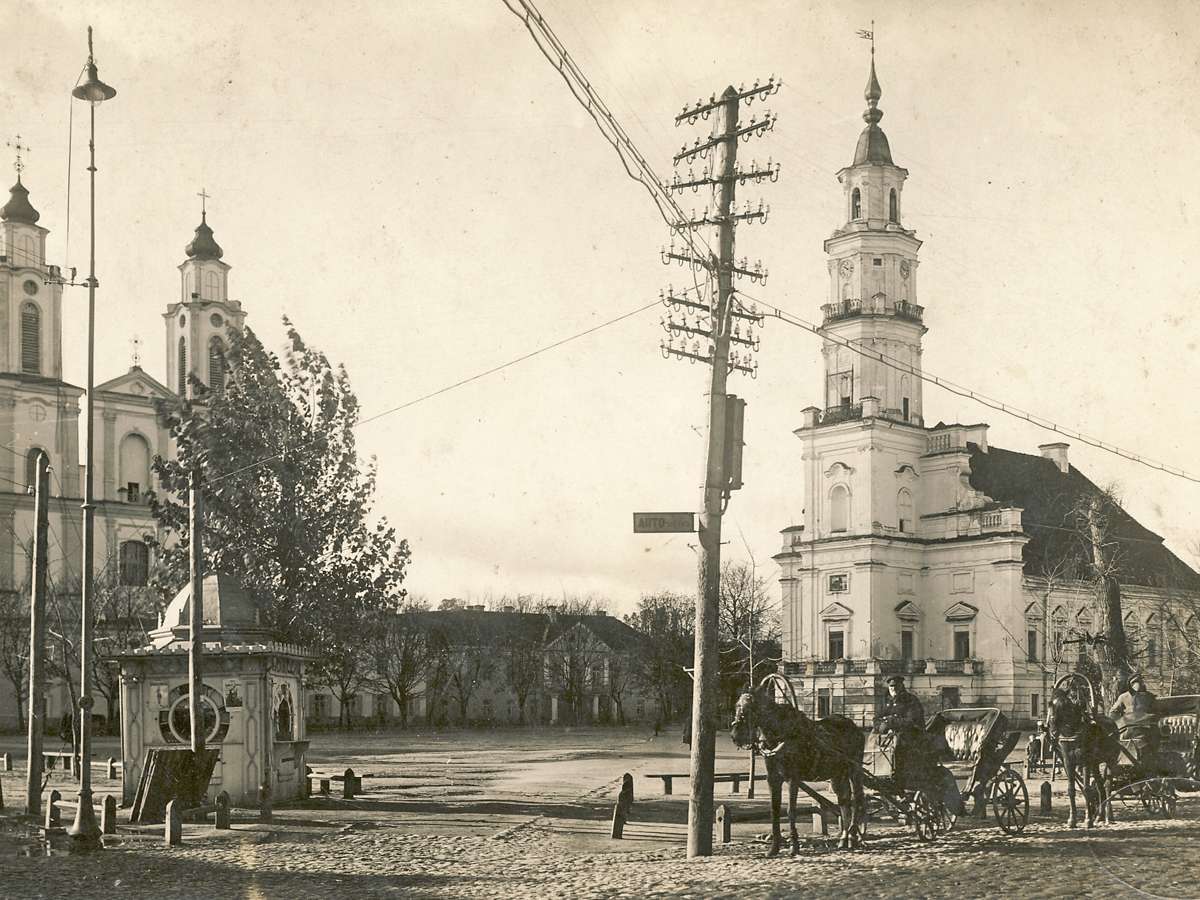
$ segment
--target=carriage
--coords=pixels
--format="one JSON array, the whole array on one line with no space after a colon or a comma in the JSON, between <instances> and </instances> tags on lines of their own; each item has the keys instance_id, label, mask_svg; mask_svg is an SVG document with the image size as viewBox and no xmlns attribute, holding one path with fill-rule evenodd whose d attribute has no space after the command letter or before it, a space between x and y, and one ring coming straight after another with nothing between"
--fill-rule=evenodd
<instances>
[{"instance_id":1,"label":"carriage","mask_svg":"<svg viewBox=\"0 0 1200 900\"><path fill-rule=\"evenodd\" d=\"M996 825L1007 834L1019 834L1028 825L1029 795L1023 776L1006 762L1020 738L1020 733L1008 730L1006 717L996 708L959 708L942 710L927 719L923 734L908 737L920 745L905 750L893 735L869 734L864 755L864 784L871 792L867 798L866 818L893 817L906 823L921 841L931 841L951 829L972 799L981 818L990 806Z\"/></svg>"},{"instance_id":2,"label":"carriage","mask_svg":"<svg viewBox=\"0 0 1200 900\"><path fill-rule=\"evenodd\" d=\"M1039 719L1035 733L1029 736L1026 746L1026 757L1024 777L1030 779L1039 774L1044 774L1051 780L1056 779L1063 767L1061 755L1057 751L1044 722Z\"/></svg>"}]
</instances>

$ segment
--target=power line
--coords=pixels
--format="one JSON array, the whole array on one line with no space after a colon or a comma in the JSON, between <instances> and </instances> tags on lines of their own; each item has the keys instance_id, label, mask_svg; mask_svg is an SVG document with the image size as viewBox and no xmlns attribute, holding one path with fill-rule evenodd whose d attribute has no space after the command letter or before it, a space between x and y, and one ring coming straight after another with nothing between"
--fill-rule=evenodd
<instances>
[{"instance_id":1,"label":"power line","mask_svg":"<svg viewBox=\"0 0 1200 900\"><path fill-rule=\"evenodd\" d=\"M774 311L775 316L786 323L803 329L863 356L942 388L952 393L1047 430L1153 469L1200 484L1200 478L1180 468L1125 449L1117 445L1069 427L1061 425L1047 418L923 370L903 361L840 336L776 305L755 297L744 291L738 291L744 296Z\"/></svg>"}]
</instances>

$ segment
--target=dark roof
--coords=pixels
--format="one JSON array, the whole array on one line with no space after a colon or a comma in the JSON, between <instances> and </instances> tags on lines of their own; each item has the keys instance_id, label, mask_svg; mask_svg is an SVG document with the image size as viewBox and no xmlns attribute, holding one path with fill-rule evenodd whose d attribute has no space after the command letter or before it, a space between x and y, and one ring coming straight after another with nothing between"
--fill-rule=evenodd
<instances>
[{"instance_id":1,"label":"dark roof","mask_svg":"<svg viewBox=\"0 0 1200 900\"><path fill-rule=\"evenodd\" d=\"M222 257L223 251L214 238L212 229L206 224L206 214L202 212L202 221L196 229L194 238L185 248L185 253L189 259L216 260Z\"/></svg>"},{"instance_id":2,"label":"dark roof","mask_svg":"<svg viewBox=\"0 0 1200 900\"><path fill-rule=\"evenodd\" d=\"M18 175L18 179L10 191L10 199L0 210L0 219L34 225L40 219L40 214L30 203L28 199L28 190L23 186Z\"/></svg>"},{"instance_id":3,"label":"dark roof","mask_svg":"<svg viewBox=\"0 0 1200 900\"><path fill-rule=\"evenodd\" d=\"M867 126L860 135L856 148L852 165L893 165L889 144L886 136L878 124L884 113L876 107L881 96L881 90L876 74L873 57L872 57L869 80L864 95L869 107L862 114Z\"/></svg>"},{"instance_id":4,"label":"dark roof","mask_svg":"<svg viewBox=\"0 0 1200 900\"><path fill-rule=\"evenodd\" d=\"M549 644L581 623L613 650L637 650L641 645L641 637L637 631L617 617L597 614L581 615L454 609L450 610L424 611L417 613L428 627L441 629L450 638L470 638L477 636L490 640L521 639Z\"/></svg>"},{"instance_id":5,"label":"dark roof","mask_svg":"<svg viewBox=\"0 0 1200 900\"><path fill-rule=\"evenodd\" d=\"M1091 553L1083 522L1077 511L1085 508L1088 500L1104 492L1072 465L1064 474L1051 459L990 446L986 453L974 444L967 444L971 454L970 486L992 498L1000 507L1022 507L1022 525L1030 539L1024 550L1024 572L1029 575L1042 575L1063 563L1068 568L1059 577L1089 578ZM1200 576L1163 544L1163 538L1141 525L1118 505L1111 512L1106 534L1113 543L1120 580L1129 584L1200 589Z\"/></svg>"}]
</instances>

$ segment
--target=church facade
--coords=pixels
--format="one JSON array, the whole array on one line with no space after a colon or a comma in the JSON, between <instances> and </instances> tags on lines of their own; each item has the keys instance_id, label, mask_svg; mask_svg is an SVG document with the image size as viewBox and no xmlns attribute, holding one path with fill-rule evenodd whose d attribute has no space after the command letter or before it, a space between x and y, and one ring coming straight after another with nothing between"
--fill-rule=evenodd
<instances>
[{"instance_id":1,"label":"church facade","mask_svg":"<svg viewBox=\"0 0 1200 900\"><path fill-rule=\"evenodd\" d=\"M49 515L49 591L61 598L62 609L77 613L82 556L84 467L81 463L80 419L84 405L84 389L63 380L62 318L65 283L60 268L47 260L45 228L19 175L0 214L0 591L22 600L14 606L27 611L34 526L35 461L39 452L46 451L51 469ZM157 380L135 363L126 372L96 385L94 403L95 577L99 590L146 591L157 530L146 497L154 488L153 459L172 453L166 414L187 390L189 375L211 385L225 376L221 361L231 329L241 329L245 316L239 302L228 300L228 267L203 215L180 269L180 297L163 312L168 363L164 381ZM19 722L13 689L6 682L0 690L0 727L13 727ZM70 706L70 694L64 682L50 686L47 715L54 717ZM104 609L97 614L98 634L105 636ZM106 714L105 696L99 695L96 714ZM53 661L61 665L62 646L51 650Z\"/></svg>"},{"instance_id":2,"label":"church facade","mask_svg":"<svg viewBox=\"0 0 1200 900\"><path fill-rule=\"evenodd\" d=\"M1079 513L1103 492L1070 463L1067 443L1043 444L1036 455L991 446L987 424L929 423L919 376L926 329L918 291L920 239L904 224L902 196L908 171L894 163L887 137L879 126L881 92L872 57L862 132L851 164L836 174L844 195L845 220L826 241L829 299L822 309L824 374L820 405L806 408L797 435L805 504L803 522L783 529L783 549L774 557L781 567L784 661L781 667L812 715L844 714L868 724L885 695L884 677L902 673L930 711L953 706L997 706L1017 724L1027 725L1044 715L1045 700L1057 677L1089 663L1086 638L1104 627L1086 553L1080 556ZM1200 631L1195 615L1200 577L1117 505L1106 517L1106 539L1116 545L1126 627L1137 661L1157 691L1178 693L1195 667Z\"/></svg>"}]
</instances>

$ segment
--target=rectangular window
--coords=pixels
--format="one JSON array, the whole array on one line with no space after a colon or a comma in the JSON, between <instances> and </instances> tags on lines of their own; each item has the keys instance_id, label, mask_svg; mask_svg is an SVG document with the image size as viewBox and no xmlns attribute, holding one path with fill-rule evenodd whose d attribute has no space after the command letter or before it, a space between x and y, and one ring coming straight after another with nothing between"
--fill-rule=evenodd
<instances>
[{"instance_id":1,"label":"rectangular window","mask_svg":"<svg viewBox=\"0 0 1200 900\"><path fill-rule=\"evenodd\" d=\"M1039 693L1032 693L1030 696L1030 713L1031 717L1036 719L1040 714L1040 697Z\"/></svg>"},{"instance_id":2,"label":"rectangular window","mask_svg":"<svg viewBox=\"0 0 1200 900\"><path fill-rule=\"evenodd\" d=\"M848 574L831 574L828 579L828 591L831 593L839 593L848 591Z\"/></svg>"},{"instance_id":3,"label":"rectangular window","mask_svg":"<svg viewBox=\"0 0 1200 900\"><path fill-rule=\"evenodd\" d=\"M126 488L126 501L133 503L138 502L140 498L140 484L137 482L128 482Z\"/></svg>"},{"instance_id":4,"label":"rectangular window","mask_svg":"<svg viewBox=\"0 0 1200 900\"><path fill-rule=\"evenodd\" d=\"M965 660L970 658L970 635L968 630L956 630L953 637L954 643L954 659L959 660Z\"/></svg>"},{"instance_id":5,"label":"rectangular window","mask_svg":"<svg viewBox=\"0 0 1200 900\"><path fill-rule=\"evenodd\" d=\"M828 649L829 653L828 658L831 660L837 660L844 657L844 633L840 630L835 631L830 631L828 637Z\"/></svg>"},{"instance_id":6,"label":"rectangular window","mask_svg":"<svg viewBox=\"0 0 1200 900\"><path fill-rule=\"evenodd\" d=\"M961 707L961 700L960 689L957 687L943 687L941 690L941 704L943 709L951 709Z\"/></svg>"},{"instance_id":7,"label":"rectangular window","mask_svg":"<svg viewBox=\"0 0 1200 900\"><path fill-rule=\"evenodd\" d=\"M908 628L901 631L901 658L904 660L912 660L914 657L914 632Z\"/></svg>"},{"instance_id":8,"label":"rectangular window","mask_svg":"<svg viewBox=\"0 0 1200 900\"><path fill-rule=\"evenodd\" d=\"M1036 629L1030 629L1027 633L1027 660L1030 662L1038 662L1038 633Z\"/></svg>"},{"instance_id":9,"label":"rectangular window","mask_svg":"<svg viewBox=\"0 0 1200 900\"><path fill-rule=\"evenodd\" d=\"M910 417L910 399L906 397L902 399L902 417L904 421L908 421Z\"/></svg>"},{"instance_id":10,"label":"rectangular window","mask_svg":"<svg viewBox=\"0 0 1200 900\"><path fill-rule=\"evenodd\" d=\"M817 692L817 718L828 718L832 713L832 703L831 690L827 688L819 688Z\"/></svg>"},{"instance_id":11,"label":"rectangular window","mask_svg":"<svg viewBox=\"0 0 1200 900\"><path fill-rule=\"evenodd\" d=\"M875 267L882 267L882 258L876 257L872 259L872 265Z\"/></svg>"}]
</instances>

